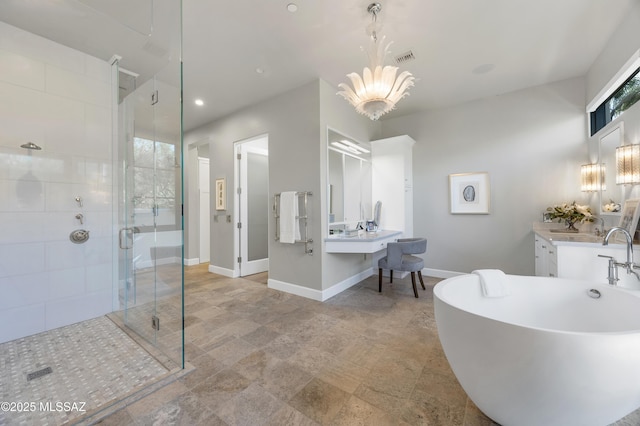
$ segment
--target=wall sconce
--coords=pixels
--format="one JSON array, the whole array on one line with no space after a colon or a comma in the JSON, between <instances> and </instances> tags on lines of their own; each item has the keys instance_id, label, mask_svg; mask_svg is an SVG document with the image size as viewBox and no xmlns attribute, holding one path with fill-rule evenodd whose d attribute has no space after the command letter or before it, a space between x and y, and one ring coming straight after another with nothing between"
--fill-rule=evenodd
<instances>
[{"instance_id":1,"label":"wall sconce","mask_svg":"<svg viewBox=\"0 0 640 426\"><path fill-rule=\"evenodd\" d=\"M604 179L604 164L586 164L581 166L581 191L586 192L596 192L600 190L606 190Z\"/></svg>"},{"instance_id":2,"label":"wall sconce","mask_svg":"<svg viewBox=\"0 0 640 426\"><path fill-rule=\"evenodd\" d=\"M640 145L636 144L631 145L623 145L616 148L616 184L636 184L640 183Z\"/></svg>"}]
</instances>

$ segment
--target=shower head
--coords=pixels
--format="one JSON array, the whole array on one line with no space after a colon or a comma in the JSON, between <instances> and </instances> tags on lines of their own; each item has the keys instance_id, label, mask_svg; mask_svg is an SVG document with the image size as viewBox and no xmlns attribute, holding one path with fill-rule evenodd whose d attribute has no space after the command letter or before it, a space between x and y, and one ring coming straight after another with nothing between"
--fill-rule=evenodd
<instances>
[{"instance_id":1,"label":"shower head","mask_svg":"<svg viewBox=\"0 0 640 426\"><path fill-rule=\"evenodd\" d=\"M23 144L19 147L31 150L41 150L42 148L36 144L32 142L28 142L28 143Z\"/></svg>"}]
</instances>

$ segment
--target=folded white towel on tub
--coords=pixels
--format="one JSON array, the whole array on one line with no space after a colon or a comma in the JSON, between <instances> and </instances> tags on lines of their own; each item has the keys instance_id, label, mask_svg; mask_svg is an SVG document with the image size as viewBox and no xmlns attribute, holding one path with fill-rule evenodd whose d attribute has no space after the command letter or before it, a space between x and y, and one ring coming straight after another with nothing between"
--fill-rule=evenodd
<instances>
[{"instance_id":1,"label":"folded white towel on tub","mask_svg":"<svg viewBox=\"0 0 640 426\"><path fill-rule=\"evenodd\" d=\"M503 271L495 269L485 269L481 270L474 270L472 273L479 276L482 293L484 297L495 298L499 298L507 296L510 294L508 288L506 276Z\"/></svg>"}]
</instances>

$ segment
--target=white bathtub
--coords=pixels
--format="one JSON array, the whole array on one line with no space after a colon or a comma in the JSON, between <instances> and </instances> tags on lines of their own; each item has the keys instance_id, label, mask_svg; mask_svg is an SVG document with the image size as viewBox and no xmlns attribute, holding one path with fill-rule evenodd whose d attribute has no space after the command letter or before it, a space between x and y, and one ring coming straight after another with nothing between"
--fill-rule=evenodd
<instances>
[{"instance_id":1,"label":"white bathtub","mask_svg":"<svg viewBox=\"0 0 640 426\"><path fill-rule=\"evenodd\" d=\"M626 291L604 285L565 279L507 275L510 296L502 298L482 297L478 275L464 275L444 280L436 285L434 291L435 316L440 340L453 371L469 397L488 417L504 426L539 425L607 425L640 408L640 298ZM599 299L592 298L586 293L593 288L602 293Z\"/></svg>"}]
</instances>

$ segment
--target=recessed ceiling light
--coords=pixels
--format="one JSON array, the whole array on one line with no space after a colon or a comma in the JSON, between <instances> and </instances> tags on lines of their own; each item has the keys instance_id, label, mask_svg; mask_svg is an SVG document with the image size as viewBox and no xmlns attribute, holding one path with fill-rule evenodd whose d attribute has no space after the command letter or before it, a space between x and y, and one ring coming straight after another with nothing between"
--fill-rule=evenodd
<instances>
[{"instance_id":1,"label":"recessed ceiling light","mask_svg":"<svg viewBox=\"0 0 640 426\"><path fill-rule=\"evenodd\" d=\"M289 3L287 6L287 10L292 13L294 13L298 10L298 6L294 3Z\"/></svg>"},{"instance_id":2,"label":"recessed ceiling light","mask_svg":"<svg viewBox=\"0 0 640 426\"><path fill-rule=\"evenodd\" d=\"M264 68L260 67L257 67L256 69L256 73L261 74L263 74L265 72Z\"/></svg>"},{"instance_id":3,"label":"recessed ceiling light","mask_svg":"<svg viewBox=\"0 0 640 426\"><path fill-rule=\"evenodd\" d=\"M197 99L193 102L198 106L202 106L204 105L204 101L201 99Z\"/></svg>"}]
</instances>

